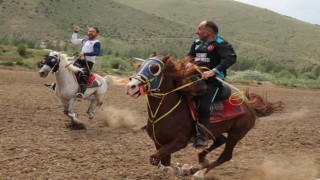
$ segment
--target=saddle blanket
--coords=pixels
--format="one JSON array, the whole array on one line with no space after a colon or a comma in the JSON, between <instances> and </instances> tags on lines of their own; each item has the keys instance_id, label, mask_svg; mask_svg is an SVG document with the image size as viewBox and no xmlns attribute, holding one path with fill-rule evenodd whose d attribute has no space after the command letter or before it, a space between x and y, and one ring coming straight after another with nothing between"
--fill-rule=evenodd
<instances>
[{"instance_id":1,"label":"saddle blanket","mask_svg":"<svg viewBox=\"0 0 320 180\"><path fill-rule=\"evenodd\" d=\"M240 101L238 100L232 100L232 104L228 99L222 101L223 107L223 109L221 110L215 110L211 113L210 122L213 123L222 122L220 121L229 120L238 117L244 114L245 112L244 108ZM194 105L194 104L190 98L187 98L187 103L189 107L191 113L194 120L198 119L198 116L196 108Z\"/></svg>"}]
</instances>

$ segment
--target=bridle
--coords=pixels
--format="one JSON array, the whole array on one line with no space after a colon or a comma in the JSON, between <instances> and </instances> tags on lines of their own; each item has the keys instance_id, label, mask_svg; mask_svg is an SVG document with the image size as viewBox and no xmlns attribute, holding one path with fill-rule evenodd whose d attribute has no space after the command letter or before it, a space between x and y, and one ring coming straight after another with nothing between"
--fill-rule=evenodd
<instances>
[{"instance_id":1,"label":"bridle","mask_svg":"<svg viewBox=\"0 0 320 180\"><path fill-rule=\"evenodd\" d=\"M142 83L141 88L144 88L145 92L145 95L149 111L151 117L148 118L148 119L152 125L153 133L153 138L156 143L161 146L156 137L155 130L155 124L170 114L175 110L178 108L181 103L182 99L181 95L179 99L175 104L169 111L157 118L158 112L162 104L162 103L166 96L172 93L182 89L188 86L193 84L202 79L197 80L181 86L170 91L169 92L161 93L159 88L161 85L163 81L163 76L164 76L162 72L164 66L163 62L159 59L148 59L150 60L144 62L138 70L136 74L132 77L129 79L135 79L141 82ZM149 99L150 95L152 97L158 98L162 98L161 99L155 111L153 112L150 104ZM157 73L153 74L151 74L149 67L154 64L154 63L159 65L160 68ZM155 82L158 84L151 84ZM145 69L148 68L149 72Z\"/></svg>"},{"instance_id":2,"label":"bridle","mask_svg":"<svg viewBox=\"0 0 320 180\"><path fill-rule=\"evenodd\" d=\"M59 70L60 58L59 58L55 55L49 55L48 57L44 58L45 62L44 60L44 64L49 66L51 69L52 74L56 73Z\"/></svg>"}]
</instances>

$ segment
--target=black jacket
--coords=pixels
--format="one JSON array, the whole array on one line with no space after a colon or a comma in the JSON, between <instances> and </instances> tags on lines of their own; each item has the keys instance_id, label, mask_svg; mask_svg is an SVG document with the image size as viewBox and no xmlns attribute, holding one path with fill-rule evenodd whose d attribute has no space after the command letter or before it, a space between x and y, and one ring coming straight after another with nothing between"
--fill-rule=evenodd
<instances>
[{"instance_id":1,"label":"black jacket","mask_svg":"<svg viewBox=\"0 0 320 180\"><path fill-rule=\"evenodd\" d=\"M226 77L226 70L232 65L236 62L237 56L231 44L230 44L226 41L219 36L221 35L217 35L215 39L213 41L209 42L204 42L198 39L194 41L194 42L191 47L190 51L188 55L194 57L194 59L193 63L199 66L203 66L212 69L216 68L219 72L223 73L224 77ZM209 78L208 80L209 82L218 81L213 78Z\"/></svg>"}]
</instances>

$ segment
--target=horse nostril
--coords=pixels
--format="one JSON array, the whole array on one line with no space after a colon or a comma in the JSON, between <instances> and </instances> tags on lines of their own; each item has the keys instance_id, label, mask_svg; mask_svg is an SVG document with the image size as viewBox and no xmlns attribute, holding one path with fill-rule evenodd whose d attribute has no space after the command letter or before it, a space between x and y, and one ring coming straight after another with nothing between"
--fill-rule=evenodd
<instances>
[{"instance_id":1,"label":"horse nostril","mask_svg":"<svg viewBox=\"0 0 320 180\"><path fill-rule=\"evenodd\" d=\"M137 86L136 85L132 85L131 88L131 89L135 89Z\"/></svg>"}]
</instances>

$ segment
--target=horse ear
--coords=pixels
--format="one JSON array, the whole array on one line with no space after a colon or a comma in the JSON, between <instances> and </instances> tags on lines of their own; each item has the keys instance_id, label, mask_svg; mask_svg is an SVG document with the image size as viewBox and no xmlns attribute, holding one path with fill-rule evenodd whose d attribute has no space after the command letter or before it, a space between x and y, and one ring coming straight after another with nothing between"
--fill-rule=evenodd
<instances>
[{"instance_id":1,"label":"horse ear","mask_svg":"<svg viewBox=\"0 0 320 180\"><path fill-rule=\"evenodd\" d=\"M157 55L157 53L156 52L152 52L149 56L149 58L156 57Z\"/></svg>"},{"instance_id":2,"label":"horse ear","mask_svg":"<svg viewBox=\"0 0 320 180\"><path fill-rule=\"evenodd\" d=\"M142 63L146 61L146 60L139 58L132 58L134 65L134 71L137 71L139 67L140 67Z\"/></svg>"},{"instance_id":3,"label":"horse ear","mask_svg":"<svg viewBox=\"0 0 320 180\"><path fill-rule=\"evenodd\" d=\"M170 60L171 55L170 54L166 55L166 56L162 58L162 60L165 64L168 60Z\"/></svg>"}]
</instances>

